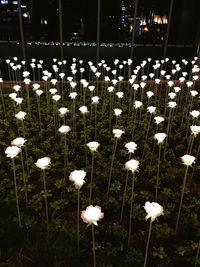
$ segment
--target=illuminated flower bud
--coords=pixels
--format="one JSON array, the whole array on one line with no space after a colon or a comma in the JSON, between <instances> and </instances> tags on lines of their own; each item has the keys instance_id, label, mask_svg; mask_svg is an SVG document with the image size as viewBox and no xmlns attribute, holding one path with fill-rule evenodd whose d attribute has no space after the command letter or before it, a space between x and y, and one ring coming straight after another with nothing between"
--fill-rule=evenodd
<instances>
[{"instance_id":1,"label":"illuminated flower bud","mask_svg":"<svg viewBox=\"0 0 200 267\"><path fill-rule=\"evenodd\" d=\"M196 136L196 135L200 133L200 126L192 125L194 126L190 126L190 128L193 135L194 133L195 138Z\"/></svg>"},{"instance_id":2,"label":"illuminated flower bud","mask_svg":"<svg viewBox=\"0 0 200 267\"><path fill-rule=\"evenodd\" d=\"M154 137L158 142L158 144L162 143L166 137L167 135L164 133L157 133L157 135L156 133Z\"/></svg>"},{"instance_id":3,"label":"illuminated flower bud","mask_svg":"<svg viewBox=\"0 0 200 267\"><path fill-rule=\"evenodd\" d=\"M52 98L53 100L57 102L58 101L60 100L61 96L56 94L57 95L53 95Z\"/></svg>"},{"instance_id":4,"label":"illuminated flower bud","mask_svg":"<svg viewBox=\"0 0 200 267\"><path fill-rule=\"evenodd\" d=\"M157 203L156 202L152 202L152 203L148 201L145 204L144 208L147 214L147 216L145 218L146 220L150 218L151 218L152 223L157 217L159 217L160 215L164 215L163 207Z\"/></svg>"},{"instance_id":5,"label":"illuminated flower bud","mask_svg":"<svg viewBox=\"0 0 200 267\"><path fill-rule=\"evenodd\" d=\"M88 110L86 106L81 106L79 109L81 112L82 113L84 114L88 112Z\"/></svg>"},{"instance_id":6,"label":"illuminated flower bud","mask_svg":"<svg viewBox=\"0 0 200 267\"><path fill-rule=\"evenodd\" d=\"M73 182L74 182L75 187L76 189L80 189L85 182L84 177L85 179L86 173L86 172L82 170L74 170L74 171L70 173L69 180Z\"/></svg>"},{"instance_id":7,"label":"illuminated flower bud","mask_svg":"<svg viewBox=\"0 0 200 267\"><path fill-rule=\"evenodd\" d=\"M139 161L137 160L132 159L130 160L125 163L125 167L128 171L129 170L133 172L137 171L137 170L139 167Z\"/></svg>"},{"instance_id":8,"label":"illuminated flower bud","mask_svg":"<svg viewBox=\"0 0 200 267\"><path fill-rule=\"evenodd\" d=\"M101 212L101 207L97 206L95 206L95 207L91 205L87 207L85 211L84 209L81 214L81 217L84 222L89 224L90 225L92 224L97 225L97 222L104 217L104 213Z\"/></svg>"},{"instance_id":9,"label":"illuminated flower bud","mask_svg":"<svg viewBox=\"0 0 200 267\"><path fill-rule=\"evenodd\" d=\"M59 109L60 115L60 116L64 116L65 114L69 112L69 109L64 107L62 107Z\"/></svg>"},{"instance_id":10,"label":"illuminated flower bud","mask_svg":"<svg viewBox=\"0 0 200 267\"><path fill-rule=\"evenodd\" d=\"M21 111L16 114L15 115L16 118L20 120L23 120L25 118L26 114L26 112Z\"/></svg>"},{"instance_id":11,"label":"illuminated flower bud","mask_svg":"<svg viewBox=\"0 0 200 267\"><path fill-rule=\"evenodd\" d=\"M78 94L75 92L73 92L69 94L69 96L71 99L75 99Z\"/></svg>"},{"instance_id":12,"label":"illuminated flower bud","mask_svg":"<svg viewBox=\"0 0 200 267\"><path fill-rule=\"evenodd\" d=\"M21 137L19 137L11 141L11 145L14 146L20 147L24 146L24 145L27 140Z\"/></svg>"},{"instance_id":13,"label":"illuminated flower bud","mask_svg":"<svg viewBox=\"0 0 200 267\"><path fill-rule=\"evenodd\" d=\"M184 165L189 166L191 166L194 162L195 164L195 159L197 159L193 156L189 155L185 155L181 157L181 159Z\"/></svg>"},{"instance_id":14,"label":"illuminated flower bud","mask_svg":"<svg viewBox=\"0 0 200 267\"><path fill-rule=\"evenodd\" d=\"M97 150L100 145L98 142L95 141L87 143L87 145L91 151L97 151Z\"/></svg>"},{"instance_id":15,"label":"illuminated flower bud","mask_svg":"<svg viewBox=\"0 0 200 267\"><path fill-rule=\"evenodd\" d=\"M51 163L51 159L48 157L44 157L39 159L38 159L36 163L35 164L37 167L44 170L44 169L48 168Z\"/></svg>"},{"instance_id":16,"label":"illuminated flower bud","mask_svg":"<svg viewBox=\"0 0 200 267\"><path fill-rule=\"evenodd\" d=\"M118 138L122 137L120 136L125 133L125 132L120 129L113 129L113 131L112 131L114 135L114 137Z\"/></svg>"},{"instance_id":17,"label":"illuminated flower bud","mask_svg":"<svg viewBox=\"0 0 200 267\"><path fill-rule=\"evenodd\" d=\"M130 142L126 144L125 143L125 147L128 151L128 153L134 153L137 148L137 144L134 142Z\"/></svg>"},{"instance_id":18,"label":"illuminated flower bud","mask_svg":"<svg viewBox=\"0 0 200 267\"><path fill-rule=\"evenodd\" d=\"M62 126L57 130L62 134L66 134L72 129L68 126Z\"/></svg>"},{"instance_id":19,"label":"illuminated flower bud","mask_svg":"<svg viewBox=\"0 0 200 267\"><path fill-rule=\"evenodd\" d=\"M5 156L12 158L16 157L21 151L21 150L22 149L17 146L10 146L6 148L5 153L6 154L8 154Z\"/></svg>"}]
</instances>

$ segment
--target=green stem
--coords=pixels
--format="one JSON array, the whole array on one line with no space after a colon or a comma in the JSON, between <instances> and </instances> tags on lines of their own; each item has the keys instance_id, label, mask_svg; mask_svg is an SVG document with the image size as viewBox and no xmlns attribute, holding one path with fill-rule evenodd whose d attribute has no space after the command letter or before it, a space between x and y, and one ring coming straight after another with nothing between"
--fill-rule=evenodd
<instances>
[{"instance_id":1,"label":"green stem","mask_svg":"<svg viewBox=\"0 0 200 267\"><path fill-rule=\"evenodd\" d=\"M15 167L14 158L12 158L13 167L14 181L15 188L16 202L17 207L18 219L20 228L22 226L21 221L20 211L19 207L18 192L17 187L16 174Z\"/></svg>"}]
</instances>

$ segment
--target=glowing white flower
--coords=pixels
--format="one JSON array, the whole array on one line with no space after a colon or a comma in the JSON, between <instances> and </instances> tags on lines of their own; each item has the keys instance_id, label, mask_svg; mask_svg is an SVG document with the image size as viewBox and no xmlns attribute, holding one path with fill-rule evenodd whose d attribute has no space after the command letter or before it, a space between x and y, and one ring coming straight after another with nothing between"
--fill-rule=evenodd
<instances>
[{"instance_id":1,"label":"glowing white flower","mask_svg":"<svg viewBox=\"0 0 200 267\"><path fill-rule=\"evenodd\" d=\"M35 91L38 96L40 96L43 92L43 91L39 89L40 90L37 90Z\"/></svg>"},{"instance_id":2,"label":"glowing white flower","mask_svg":"<svg viewBox=\"0 0 200 267\"><path fill-rule=\"evenodd\" d=\"M147 97L150 98L155 94L151 91L147 91L149 92L146 92Z\"/></svg>"},{"instance_id":3,"label":"glowing white flower","mask_svg":"<svg viewBox=\"0 0 200 267\"><path fill-rule=\"evenodd\" d=\"M115 109L114 110L115 116L117 116L121 115L122 111L122 110L117 108Z\"/></svg>"},{"instance_id":4,"label":"glowing white flower","mask_svg":"<svg viewBox=\"0 0 200 267\"><path fill-rule=\"evenodd\" d=\"M141 82L140 84L141 88L143 88L147 85L146 84L145 82Z\"/></svg>"},{"instance_id":5,"label":"glowing white flower","mask_svg":"<svg viewBox=\"0 0 200 267\"><path fill-rule=\"evenodd\" d=\"M192 87L193 83L192 81L187 81L189 82L186 82L187 87Z\"/></svg>"},{"instance_id":6,"label":"glowing white flower","mask_svg":"<svg viewBox=\"0 0 200 267\"><path fill-rule=\"evenodd\" d=\"M45 81L49 80L48 79L48 75L47 77L46 75L41 78Z\"/></svg>"},{"instance_id":7,"label":"glowing white flower","mask_svg":"<svg viewBox=\"0 0 200 267\"><path fill-rule=\"evenodd\" d=\"M156 109L157 108L153 106L149 106L148 108L147 106L147 111L152 114L153 113L155 113Z\"/></svg>"},{"instance_id":8,"label":"glowing white flower","mask_svg":"<svg viewBox=\"0 0 200 267\"><path fill-rule=\"evenodd\" d=\"M60 78L63 79L65 77L65 73L59 73Z\"/></svg>"},{"instance_id":9,"label":"glowing white flower","mask_svg":"<svg viewBox=\"0 0 200 267\"><path fill-rule=\"evenodd\" d=\"M16 118L20 120L23 120L25 118L26 114L26 112L21 111L16 114L15 115Z\"/></svg>"},{"instance_id":10,"label":"glowing white flower","mask_svg":"<svg viewBox=\"0 0 200 267\"><path fill-rule=\"evenodd\" d=\"M130 160L125 163L125 167L126 169L131 171L134 172L139 168L139 161L137 160L132 159Z\"/></svg>"},{"instance_id":11,"label":"glowing white flower","mask_svg":"<svg viewBox=\"0 0 200 267\"><path fill-rule=\"evenodd\" d=\"M31 86L33 86L33 89L34 91L39 89L40 87L40 85L36 83L35 83Z\"/></svg>"},{"instance_id":12,"label":"glowing white flower","mask_svg":"<svg viewBox=\"0 0 200 267\"><path fill-rule=\"evenodd\" d=\"M175 94L176 93L177 93L182 89L179 87L174 87Z\"/></svg>"},{"instance_id":13,"label":"glowing white flower","mask_svg":"<svg viewBox=\"0 0 200 267\"><path fill-rule=\"evenodd\" d=\"M158 84L160 83L160 79L155 79L155 83Z\"/></svg>"},{"instance_id":14,"label":"glowing white flower","mask_svg":"<svg viewBox=\"0 0 200 267\"><path fill-rule=\"evenodd\" d=\"M59 109L60 115L60 116L64 116L65 114L69 112L69 109L64 107L62 107Z\"/></svg>"},{"instance_id":15,"label":"glowing white flower","mask_svg":"<svg viewBox=\"0 0 200 267\"><path fill-rule=\"evenodd\" d=\"M91 151L96 151L100 145L98 142L94 141L92 142L87 143L87 145Z\"/></svg>"},{"instance_id":16,"label":"glowing white flower","mask_svg":"<svg viewBox=\"0 0 200 267\"><path fill-rule=\"evenodd\" d=\"M11 146L7 147L5 151L6 157L14 158L15 157L21 152L21 148L20 148L17 146Z\"/></svg>"},{"instance_id":17,"label":"glowing white flower","mask_svg":"<svg viewBox=\"0 0 200 267\"><path fill-rule=\"evenodd\" d=\"M134 106L136 109L142 106L144 104L140 101L135 101L134 104Z\"/></svg>"},{"instance_id":18,"label":"glowing white flower","mask_svg":"<svg viewBox=\"0 0 200 267\"><path fill-rule=\"evenodd\" d=\"M144 82L148 77L149 76L144 75L141 77Z\"/></svg>"},{"instance_id":19,"label":"glowing white flower","mask_svg":"<svg viewBox=\"0 0 200 267\"><path fill-rule=\"evenodd\" d=\"M21 104L23 100L23 98L17 97L15 98L14 99L14 100L17 104Z\"/></svg>"},{"instance_id":20,"label":"glowing white flower","mask_svg":"<svg viewBox=\"0 0 200 267\"><path fill-rule=\"evenodd\" d=\"M165 70L161 70L161 72L160 72L162 76L164 76L166 72Z\"/></svg>"},{"instance_id":21,"label":"glowing white flower","mask_svg":"<svg viewBox=\"0 0 200 267\"><path fill-rule=\"evenodd\" d=\"M114 135L114 137L118 138L122 137L120 136L125 133L125 132L120 129L113 129L113 131L112 131Z\"/></svg>"},{"instance_id":22,"label":"glowing white flower","mask_svg":"<svg viewBox=\"0 0 200 267\"><path fill-rule=\"evenodd\" d=\"M51 82L54 86L57 82L57 79L51 79Z\"/></svg>"},{"instance_id":23,"label":"glowing white flower","mask_svg":"<svg viewBox=\"0 0 200 267\"><path fill-rule=\"evenodd\" d=\"M152 203L148 201L145 204L144 208L147 214L147 216L145 218L146 220L150 218L151 218L152 223L157 217L159 217L160 215L164 215L163 207L157 203L156 202L152 202Z\"/></svg>"},{"instance_id":24,"label":"glowing white flower","mask_svg":"<svg viewBox=\"0 0 200 267\"><path fill-rule=\"evenodd\" d=\"M99 102L99 97L98 96L94 96L93 98L92 96L92 104L98 104Z\"/></svg>"},{"instance_id":25,"label":"glowing white flower","mask_svg":"<svg viewBox=\"0 0 200 267\"><path fill-rule=\"evenodd\" d=\"M52 88L48 91L53 95L57 93L57 89L56 88Z\"/></svg>"},{"instance_id":26,"label":"glowing white flower","mask_svg":"<svg viewBox=\"0 0 200 267\"><path fill-rule=\"evenodd\" d=\"M51 163L51 159L48 157L44 157L39 159L38 159L36 163L35 164L37 167L44 170L44 169L48 168Z\"/></svg>"},{"instance_id":27,"label":"glowing white flower","mask_svg":"<svg viewBox=\"0 0 200 267\"><path fill-rule=\"evenodd\" d=\"M114 87L112 86L110 86L109 85L108 90L110 93L114 91Z\"/></svg>"},{"instance_id":28,"label":"glowing white flower","mask_svg":"<svg viewBox=\"0 0 200 267\"><path fill-rule=\"evenodd\" d=\"M89 87L88 85L88 89L92 92L93 90L94 92L95 86L91 85Z\"/></svg>"},{"instance_id":29,"label":"glowing white flower","mask_svg":"<svg viewBox=\"0 0 200 267\"><path fill-rule=\"evenodd\" d=\"M75 92L73 92L69 94L69 96L71 99L75 99L77 95L77 93Z\"/></svg>"},{"instance_id":30,"label":"glowing white flower","mask_svg":"<svg viewBox=\"0 0 200 267\"><path fill-rule=\"evenodd\" d=\"M75 88L77 84L76 82L70 82L70 86L73 88Z\"/></svg>"},{"instance_id":31,"label":"glowing white flower","mask_svg":"<svg viewBox=\"0 0 200 267\"><path fill-rule=\"evenodd\" d=\"M22 147L24 145L27 140L21 137L19 137L11 141L11 145L13 146Z\"/></svg>"},{"instance_id":32,"label":"glowing white flower","mask_svg":"<svg viewBox=\"0 0 200 267\"><path fill-rule=\"evenodd\" d=\"M169 102L168 103L168 107L171 108L175 108L177 104L176 102L171 101Z\"/></svg>"},{"instance_id":33,"label":"glowing white flower","mask_svg":"<svg viewBox=\"0 0 200 267\"><path fill-rule=\"evenodd\" d=\"M175 84L174 83L173 81L168 81L168 86L171 87Z\"/></svg>"},{"instance_id":34,"label":"glowing white flower","mask_svg":"<svg viewBox=\"0 0 200 267\"><path fill-rule=\"evenodd\" d=\"M123 92L116 92L116 94L118 97L119 98L123 98L124 94Z\"/></svg>"},{"instance_id":35,"label":"glowing white flower","mask_svg":"<svg viewBox=\"0 0 200 267\"><path fill-rule=\"evenodd\" d=\"M116 85L118 81L119 80L113 79L112 81L113 85Z\"/></svg>"},{"instance_id":36,"label":"glowing white flower","mask_svg":"<svg viewBox=\"0 0 200 267\"><path fill-rule=\"evenodd\" d=\"M16 93L12 93L8 95L10 96L9 97L14 100L17 96L17 94Z\"/></svg>"},{"instance_id":37,"label":"glowing white flower","mask_svg":"<svg viewBox=\"0 0 200 267\"><path fill-rule=\"evenodd\" d=\"M14 85L13 88L17 93L21 88L21 86L19 85Z\"/></svg>"},{"instance_id":38,"label":"glowing white flower","mask_svg":"<svg viewBox=\"0 0 200 267\"><path fill-rule=\"evenodd\" d=\"M81 213L81 217L84 222L89 224L90 225L92 224L97 225L97 222L104 217L104 213L101 212L101 207L97 206L95 206L95 207L91 205L87 207L85 211L84 209Z\"/></svg>"},{"instance_id":39,"label":"glowing white flower","mask_svg":"<svg viewBox=\"0 0 200 267\"><path fill-rule=\"evenodd\" d=\"M137 148L137 144L134 142L128 142L130 143L126 143L125 146L125 147L128 151L128 153L134 153Z\"/></svg>"},{"instance_id":40,"label":"glowing white flower","mask_svg":"<svg viewBox=\"0 0 200 267\"><path fill-rule=\"evenodd\" d=\"M88 112L88 110L86 106L81 106L79 109L81 112L82 113L84 114Z\"/></svg>"},{"instance_id":41,"label":"glowing white flower","mask_svg":"<svg viewBox=\"0 0 200 267\"><path fill-rule=\"evenodd\" d=\"M167 95L172 99L174 99L176 97L176 93L172 92L171 92Z\"/></svg>"},{"instance_id":42,"label":"glowing white flower","mask_svg":"<svg viewBox=\"0 0 200 267\"><path fill-rule=\"evenodd\" d=\"M62 126L57 130L62 134L66 134L72 129L68 126L64 126L66 125Z\"/></svg>"},{"instance_id":43,"label":"glowing white flower","mask_svg":"<svg viewBox=\"0 0 200 267\"><path fill-rule=\"evenodd\" d=\"M137 91L139 87L139 84L133 84L132 86L135 91Z\"/></svg>"},{"instance_id":44,"label":"glowing white flower","mask_svg":"<svg viewBox=\"0 0 200 267\"><path fill-rule=\"evenodd\" d=\"M24 79L25 78L29 76L30 74L30 72L28 71L24 71L23 74Z\"/></svg>"},{"instance_id":45,"label":"glowing white flower","mask_svg":"<svg viewBox=\"0 0 200 267\"><path fill-rule=\"evenodd\" d=\"M194 97L199 94L198 93L196 90L192 90L190 91L191 95L192 96Z\"/></svg>"},{"instance_id":46,"label":"glowing white flower","mask_svg":"<svg viewBox=\"0 0 200 267\"><path fill-rule=\"evenodd\" d=\"M190 112L190 115L192 115L192 117L197 118L200 114L200 112L196 110L192 110L194 111Z\"/></svg>"},{"instance_id":47,"label":"glowing white flower","mask_svg":"<svg viewBox=\"0 0 200 267\"><path fill-rule=\"evenodd\" d=\"M70 83L73 79L73 77L67 77L67 79Z\"/></svg>"},{"instance_id":48,"label":"glowing white flower","mask_svg":"<svg viewBox=\"0 0 200 267\"><path fill-rule=\"evenodd\" d=\"M154 116L155 123L158 124L159 124L164 121L164 118L159 116L155 117Z\"/></svg>"},{"instance_id":49,"label":"glowing white flower","mask_svg":"<svg viewBox=\"0 0 200 267\"><path fill-rule=\"evenodd\" d=\"M80 189L85 182L84 177L85 179L86 173L86 172L82 170L74 170L74 171L70 173L69 180L73 182L74 182L75 187L76 189Z\"/></svg>"},{"instance_id":50,"label":"glowing white flower","mask_svg":"<svg viewBox=\"0 0 200 267\"><path fill-rule=\"evenodd\" d=\"M194 133L195 138L196 136L196 135L200 133L200 126L194 125L192 126L190 126L190 128L193 135Z\"/></svg>"},{"instance_id":51,"label":"glowing white flower","mask_svg":"<svg viewBox=\"0 0 200 267\"><path fill-rule=\"evenodd\" d=\"M53 100L57 102L58 101L60 100L61 96L56 94L57 95L53 95L52 98Z\"/></svg>"},{"instance_id":52,"label":"glowing white flower","mask_svg":"<svg viewBox=\"0 0 200 267\"><path fill-rule=\"evenodd\" d=\"M195 164L195 159L197 159L193 156L189 155L185 154L187 155L182 156L181 159L184 165L189 166L191 166L194 162Z\"/></svg>"},{"instance_id":53,"label":"glowing white flower","mask_svg":"<svg viewBox=\"0 0 200 267\"><path fill-rule=\"evenodd\" d=\"M154 135L154 137L158 142L158 144L162 143L166 137L167 135L164 133L158 133Z\"/></svg>"}]
</instances>

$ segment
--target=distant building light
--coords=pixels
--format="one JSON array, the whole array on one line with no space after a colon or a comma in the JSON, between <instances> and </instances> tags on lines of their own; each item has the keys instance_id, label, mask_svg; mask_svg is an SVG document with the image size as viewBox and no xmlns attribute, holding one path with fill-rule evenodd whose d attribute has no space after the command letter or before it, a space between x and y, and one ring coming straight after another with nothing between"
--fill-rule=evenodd
<instances>
[{"instance_id":1,"label":"distant building light","mask_svg":"<svg viewBox=\"0 0 200 267\"><path fill-rule=\"evenodd\" d=\"M44 25L44 24L47 25L48 23L46 19L41 19L41 24Z\"/></svg>"},{"instance_id":2,"label":"distant building light","mask_svg":"<svg viewBox=\"0 0 200 267\"><path fill-rule=\"evenodd\" d=\"M28 6L25 5L21 5L21 8L26 8Z\"/></svg>"},{"instance_id":3,"label":"distant building light","mask_svg":"<svg viewBox=\"0 0 200 267\"><path fill-rule=\"evenodd\" d=\"M8 0L1 0L1 4L4 5L4 4L8 4Z\"/></svg>"},{"instance_id":4,"label":"distant building light","mask_svg":"<svg viewBox=\"0 0 200 267\"><path fill-rule=\"evenodd\" d=\"M19 3L16 1L11 2L14 4L12 5L17 5Z\"/></svg>"},{"instance_id":5,"label":"distant building light","mask_svg":"<svg viewBox=\"0 0 200 267\"><path fill-rule=\"evenodd\" d=\"M149 31L148 27L144 27L143 31L148 32Z\"/></svg>"},{"instance_id":6,"label":"distant building light","mask_svg":"<svg viewBox=\"0 0 200 267\"><path fill-rule=\"evenodd\" d=\"M26 18L28 18L28 14L27 13L23 13L23 17Z\"/></svg>"}]
</instances>

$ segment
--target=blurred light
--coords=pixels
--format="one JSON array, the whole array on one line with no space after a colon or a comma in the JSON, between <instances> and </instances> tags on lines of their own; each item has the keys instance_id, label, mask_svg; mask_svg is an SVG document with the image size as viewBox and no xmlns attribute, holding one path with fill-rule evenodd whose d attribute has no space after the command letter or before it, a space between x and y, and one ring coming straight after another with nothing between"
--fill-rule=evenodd
<instances>
[{"instance_id":1,"label":"blurred light","mask_svg":"<svg viewBox=\"0 0 200 267\"><path fill-rule=\"evenodd\" d=\"M149 31L148 27L144 27L144 29L142 29L146 32L148 32Z\"/></svg>"},{"instance_id":2,"label":"blurred light","mask_svg":"<svg viewBox=\"0 0 200 267\"><path fill-rule=\"evenodd\" d=\"M28 18L28 14L27 13L23 13L23 17Z\"/></svg>"},{"instance_id":3,"label":"blurred light","mask_svg":"<svg viewBox=\"0 0 200 267\"><path fill-rule=\"evenodd\" d=\"M3 5L4 4L8 4L8 0L1 0L1 4Z\"/></svg>"}]
</instances>

